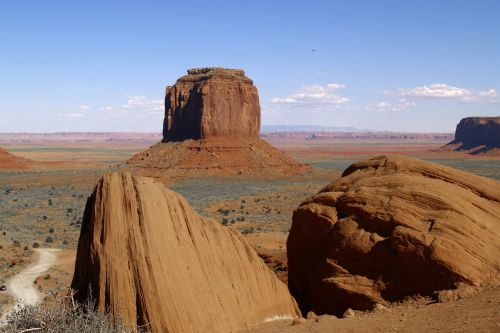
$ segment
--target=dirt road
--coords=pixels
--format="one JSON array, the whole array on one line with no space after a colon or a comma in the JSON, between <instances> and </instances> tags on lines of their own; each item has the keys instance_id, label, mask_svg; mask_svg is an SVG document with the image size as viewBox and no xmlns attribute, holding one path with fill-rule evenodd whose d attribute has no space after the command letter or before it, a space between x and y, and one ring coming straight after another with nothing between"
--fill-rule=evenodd
<instances>
[{"instance_id":1,"label":"dirt road","mask_svg":"<svg viewBox=\"0 0 500 333\"><path fill-rule=\"evenodd\" d=\"M8 314L17 306L30 305L34 305L41 301L41 296L34 284L35 279L53 266L56 262L58 249L45 249L36 249L39 255L39 258L37 262L23 270L11 278L7 283L7 292L15 298L15 305L4 313L0 319L0 326L1 326Z\"/></svg>"}]
</instances>

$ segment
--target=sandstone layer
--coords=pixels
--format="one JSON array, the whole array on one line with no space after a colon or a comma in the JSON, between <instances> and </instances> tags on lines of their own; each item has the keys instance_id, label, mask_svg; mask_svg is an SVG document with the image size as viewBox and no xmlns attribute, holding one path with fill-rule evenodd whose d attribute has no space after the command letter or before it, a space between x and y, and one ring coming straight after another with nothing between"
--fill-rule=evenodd
<instances>
[{"instance_id":1,"label":"sandstone layer","mask_svg":"<svg viewBox=\"0 0 500 333\"><path fill-rule=\"evenodd\" d=\"M77 290L76 299L81 302L87 298L89 287L100 311L108 309L114 318L123 318L129 326L144 325L152 332L231 332L243 329L277 316L294 318L300 315L298 309L285 284L281 283L245 241L240 234L211 220L200 217L191 208L183 197L150 178L142 177L133 177L128 173L114 173L105 175L98 183L92 195L87 202L77 252L72 288Z\"/></svg>"},{"instance_id":2,"label":"sandstone layer","mask_svg":"<svg viewBox=\"0 0 500 333\"><path fill-rule=\"evenodd\" d=\"M292 226L287 243L289 276L288 281L290 290L304 312L312 310L319 314L341 314L348 308L364 310L370 309L377 303L383 304L416 294L431 295L434 291L453 288L461 283L475 285L496 280L500 269L500 182L443 166L410 158L382 156L354 164L345 170L341 177L301 204L294 213Z\"/></svg>"},{"instance_id":3,"label":"sandstone layer","mask_svg":"<svg viewBox=\"0 0 500 333\"><path fill-rule=\"evenodd\" d=\"M20 157L14 155L8 152L4 149L0 147L0 170L18 170L27 169L33 164L30 160Z\"/></svg>"},{"instance_id":4,"label":"sandstone layer","mask_svg":"<svg viewBox=\"0 0 500 333\"><path fill-rule=\"evenodd\" d=\"M163 130L163 142L180 141L187 139L205 139L216 136L258 137L260 128L260 106L257 88L253 85L253 81L246 76L243 70L216 68L212 67L187 70L188 74L178 79L175 85L166 88L165 105L165 114Z\"/></svg>"},{"instance_id":5,"label":"sandstone layer","mask_svg":"<svg viewBox=\"0 0 500 333\"><path fill-rule=\"evenodd\" d=\"M469 117L461 120L456 129L455 135L455 139L440 149L443 151L463 151L478 155L487 155L500 156L500 117Z\"/></svg>"}]
</instances>

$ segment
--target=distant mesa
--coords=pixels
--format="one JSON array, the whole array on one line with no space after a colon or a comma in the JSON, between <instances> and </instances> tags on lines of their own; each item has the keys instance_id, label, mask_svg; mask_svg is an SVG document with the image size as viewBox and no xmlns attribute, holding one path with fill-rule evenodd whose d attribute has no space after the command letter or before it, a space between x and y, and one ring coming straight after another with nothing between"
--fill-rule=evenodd
<instances>
[{"instance_id":1,"label":"distant mesa","mask_svg":"<svg viewBox=\"0 0 500 333\"><path fill-rule=\"evenodd\" d=\"M257 89L241 69L208 68L188 69L188 74L178 79L175 85L166 88L165 105L165 116L163 124L163 141L132 157L127 163L146 175L171 178L193 176L222 175L282 176L303 173L312 170L309 166L299 163L259 138L261 113Z\"/></svg>"},{"instance_id":2,"label":"distant mesa","mask_svg":"<svg viewBox=\"0 0 500 333\"><path fill-rule=\"evenodd\" d=\"M86 205L77 252L72 288L77 291L74 299L84 303L90 290L99 310L109 310L113 318L122 318L127 325L134 328L139 324L152 332L235 332L251 327L272 318L300 318L300 312L286 285L279 280L237 231L196 214L183 197L150 178L144 177L134 177L129 173L110 173L100 179Z\"/></svg>"},{"instance_id":3,"label":"distant mesa","mask_svg":"<svg viewBox=\"0 0 500 333\"><path fill-rule=\"evenodd\" d=\"M500 156L500 117L469 117L467 118L463 118L457 126L455 134L455 139L438 150L442 151L462 151L477 155L483 155Z\"/></svg>"},{"instance_id":4,"label":"distant mesa","mask_svg":"<svg viewBox=\"0 0 500 333\"><path fill-rule=\"evenodd\" d=\"M28 169L33 166L33 162L31 160L14 155L8 152L4 149L0 147L0 170L21 170Z\"/></svg>"},{"instance_id":5,"label":"distant mesa","mask_svg":"<svg viewBox=\"0 0 500 333\"><path fill-rule=\"evenodd\" d=\"M371 310L376 303L385 304L413 295L431 295L436 291L455 288L458 284L473 285L494 282L500 272L500 182L436 164L405 157L381 156L350 165L344 172L341 178L328 185L317 194L304 201L294 212L292 225L287 242L289 288L304 313L311 310L318 314L332 314L341 315L347 309Z\"/></svg>"}]
</instances>

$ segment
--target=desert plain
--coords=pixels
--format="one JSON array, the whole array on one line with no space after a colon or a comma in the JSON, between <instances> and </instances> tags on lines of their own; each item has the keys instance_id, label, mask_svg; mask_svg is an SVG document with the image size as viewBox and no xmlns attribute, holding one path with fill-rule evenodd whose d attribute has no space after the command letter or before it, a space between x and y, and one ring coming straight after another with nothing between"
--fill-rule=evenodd
<instances>
[{"instance_id":1,"label":"desert plain","mask_svg":"<svg viewBox=\"0 0 500 333\"><path fill-rule=\"evenodd\" d=\"M58 249L54 263L34 280L34 284L42 298L56 298L68 292L73 274L76 251L86 201L100 177L105 173L128 168L127 160L160 140L161 134L124 133L111 137L103 133L78 133L73 135L65 134L37 135L1 134L0 143L8 152L29 160L29 165L21 167L5 167L0 173L0 285L8 285L12 278L38 261L38 250L44 248ZM183 195L197 213L238 230L280 280L286 283L288 278L287 270L286 241L291 227L293 211L306 199L340 176L345 169L354 162L380 155L402 155L430 161L500 181L500 158L493 156L477 156L460 152L445 152L437 150L449 141L453 134L421 135L414 137L410 134L361 135L330 137L314 137L314 133L262 133L261 138L298 161L309 164L315 171L302 175L266 179L243 174L234 176L191 177L161 180L167 187ZM308 318L304 324L296 325L291 320L266 323L251 332L368 332L441 330L446 331L481 331L494 332L500 330L500 296L498 287L483 286L479 288L470 288L452 297L414 297L375 311L359 311L351 318L340 319L328 315ZM14 298L8 291L0 293L0 309L5 312L14 304Z\"/></svg>"}]
</instances>

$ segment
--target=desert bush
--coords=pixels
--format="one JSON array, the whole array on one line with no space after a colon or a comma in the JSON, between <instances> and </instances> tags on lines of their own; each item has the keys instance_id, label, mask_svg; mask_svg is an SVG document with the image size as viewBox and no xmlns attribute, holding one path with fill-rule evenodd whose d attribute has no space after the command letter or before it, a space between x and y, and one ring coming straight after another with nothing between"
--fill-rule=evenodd
<instances>
[{"instance_id":1,"label":"desert bush","mask_svg":"<svg viewBox=\"0 0 500 333\"><path fill-rule=\"evenodd\" d=\"M36 243L33 243L32 247L35 248L39 248L40 247L39 243L35 242Z\"/></svg>"},{"instance_id":2,"label":"desert bush","mask_svg":"<svg viewBox=\"0 0 500 333\"><path fill-rule=\"evenodd\" d=\"M71 298L62 298L52 301L48 301L41 305L27 305L16 308L12 313L7 316L7 325L2 328L2 332L10 333L19 332L34 332L47 333L57 332L68 333L72 332L87 333L92 333L96 332L105 333L116 333L145 332L140 328L133 330L127 329L120 320L114 320L109 314L100 312L95 309L95 303L91 299L83 304L71 302Z\"/></svg>"},{"instance_id":3,"label":"desert bush","mask_svg":"<svg viewBox=\"0 0 500 333\"><path fill-rule=\"evenodd\" d=\"M51 237L47 237L45 240L46 243L52 243L53 242L53 238Z\"/></svg>"}]
</instances>

